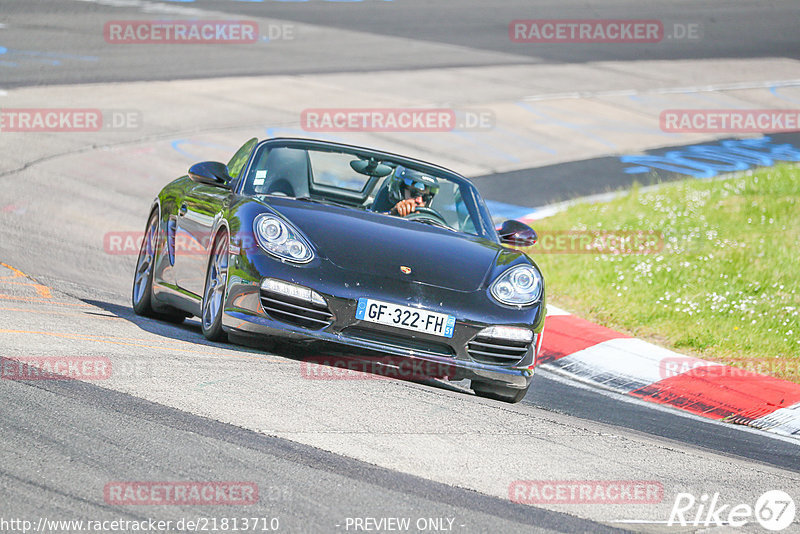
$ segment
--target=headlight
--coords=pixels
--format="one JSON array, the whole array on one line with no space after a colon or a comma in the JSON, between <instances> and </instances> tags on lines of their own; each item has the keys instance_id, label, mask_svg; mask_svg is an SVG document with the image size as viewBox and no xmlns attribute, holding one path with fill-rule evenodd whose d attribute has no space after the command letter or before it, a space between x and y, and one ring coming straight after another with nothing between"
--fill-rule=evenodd
<instances>
[{"instance_id":1,"label":"headlight","mask_svg":"<svg viewBox=\"0 0 800 534\"><path fill-rule=\"evenodd\" d=\"M532 304L541 298L542 288L542 277L534 267L527 265L520 265L510 268L503 273L490 285L490 292L495 299L504 304L522 306Z\"/></svg>"},{"instance_id":2,"label":"headlight","mask_svg":"<svg viewBox=\"0 0 800 534\"><path fill-rule=\"evenodd\" d=\"M299 231L277 217L270 215L259 215L254 222L254 232L261 248L267 252L285 260L297 263L308 263L313 257L313 253L309 244Z\"/></svg>"}]
</instances>

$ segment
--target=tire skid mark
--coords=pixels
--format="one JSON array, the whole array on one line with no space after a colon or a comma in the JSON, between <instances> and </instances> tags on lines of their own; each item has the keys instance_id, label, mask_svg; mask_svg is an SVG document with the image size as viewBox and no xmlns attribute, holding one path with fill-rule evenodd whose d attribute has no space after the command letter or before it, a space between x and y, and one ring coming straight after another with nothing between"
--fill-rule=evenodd
<instances>
[{"instance_id":1,"label":"tire skid mark","mask_svg":"<svg viewBox=\"0 0 800 534\"><path fill-rule=\"evenodd\" d=\"M145 340L130 338L116 338L105 336L95 336L62 332L53 332L28 330L0 329L0 334L16 334L49 336L67 339L136 347L204 355L205 356L217 356L215 353L170 346L147 344ZM278 363L283 363L283 361L275 358L258 356L254 354L240 354L236 353L230 354L226 353L220 355L240 358L255 359ZM192 341L185 343L195 345ZM142 344L137 342L142 340Z\"/></svg>"},{"instance_id":2,"label":"tire skid mark","mask_svg":"<svg viewBox=\"0 0 800 534\"><path fill-rule=\"evenodd\" d=\"M0 310L7 311L36 314L55 315L78 317L87 317L87 312L71 312L65 311L43 310L39 310L20 308L16 308L0 306ZM92 316L104 319L125 320L123 317L113 316L107 316L96 314Z\"/></svg>"},{"instance_id":3,"label":"tire skid mark","mask_svg":"<svg viewBox=\"0 0 800 534\"><path fill-rule=\"evenodd\" d=\"M75 303L51 300L46 298L30 297L11 295L0 293L0 299L20 301L35 304L41 304L63 306L81 307L90 308L94 308L96 307L85 303Z\"/></svg>"}]
</instances>

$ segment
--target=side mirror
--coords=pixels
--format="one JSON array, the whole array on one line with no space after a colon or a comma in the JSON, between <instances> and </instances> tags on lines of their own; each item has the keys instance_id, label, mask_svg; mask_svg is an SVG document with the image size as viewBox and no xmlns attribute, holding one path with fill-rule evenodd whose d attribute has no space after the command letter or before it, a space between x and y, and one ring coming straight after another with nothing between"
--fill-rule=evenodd
<instances>
[{"instance_id":1,"label":"side mirror","mask_svg":"<svg viewBox=\"0 0 800 534\"><path fill-rule=\"evenodd\" d=\"M192 165L188 172L190 179L198 183L229 188L231 179L225 164L218 162L203 162Z\"/></svg>"},{"instance_id":2,"label":"side mirror","mask_svg":"<svg viewBox=\"0 0 800 534\"><path fill-rule=\"evenodd\" d=\"M534 230L527 225L515 220L507 220L502 225L498 232L501 240L501 243L513 247L529 247L534 245L538 241L538 236Z\"/></svg>"}]
</instances>

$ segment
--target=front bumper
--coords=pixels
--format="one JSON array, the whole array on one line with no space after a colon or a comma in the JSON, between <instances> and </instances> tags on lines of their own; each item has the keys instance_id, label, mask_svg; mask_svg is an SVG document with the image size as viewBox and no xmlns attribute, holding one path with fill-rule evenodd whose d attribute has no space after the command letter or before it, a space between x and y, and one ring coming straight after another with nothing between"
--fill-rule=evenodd
<instances>
[{"instance_id":1,"label":"front bumper","mask_svg":"<svg viewBox=\"0 0 800 534\"><path fill-rule=\"evenodd\" d=\"M381 284L326 283L326 287L337 286L337 295L333 295L310 283L297 279L296 271L292 271L293 276L284 279L310 288L323 296L333 316L327 326L303 326L280 320L267 313L261 303L260 280L249 280L233 276L230 281L222 322L225 331L243 336L263 336L291 341L298 347L314 350L315 343L335 344L337 350L358 355L362 351L406 359L419 364L411 367L420 368L448 369L446 375L450 380L471 379L519 389L528 387L533 377L536 352L542 329L544 304L525 310L498 310L498 315L483 317L456 315L453 311L437 307L434 311L453 314L457 318L452 338L445 338L358 320L355 316L358 296L366 296L364 287L380 288L369 292L371 298L426 308L425 302L445 302L449 294L446 290L426 287L424 303L417 290L417 297L406 298L405 302L398 302L397 294L408 295L399 288L388 287L384 279ZM534 339L520 360L512 364L492 364L476 361L467 350L468 343L485 327L499 324L524 327L535 331ZM461 300L478 299L480 295L460 295ZM320 355L315 351L303 359L313 360Z\"/></svg>"},{"instance_id":2,"label":"front bumper","mask_svg":"<svg viewBox=\"0 0 800 534\"><path fill-rule=\"evenodd\" d=\"M457 374L447 377L452 380L473 379L498 383L508 387L523 389L529 385L534 373L533 365L509 367L494 366L471 361L445 357L388 344L345 335L340 332L312 331L292 325L283 324L278 325L276 321L255 314L239 311L227 310L223 316L223 329L228 332L249 335L260 335L290 340L310 345L314 342L323 342L343 345L350 349L362 349L434 364L436 369L455 369ZM310 360L314 360L314 355L309 355ZM416 366L415 368L430 368L423 366Z\"/></svg>"}]
</instances>

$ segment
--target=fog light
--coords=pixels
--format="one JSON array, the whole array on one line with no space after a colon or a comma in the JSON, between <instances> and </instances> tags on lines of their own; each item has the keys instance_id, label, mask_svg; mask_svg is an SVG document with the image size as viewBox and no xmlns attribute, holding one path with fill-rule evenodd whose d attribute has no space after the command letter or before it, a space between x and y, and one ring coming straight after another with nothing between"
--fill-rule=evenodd
<instances>
[{"instance_id":1,"label":"fog light","mask_svg":"<svg viewBox=\"0 0 800 534\"><path fill-rule=\"evenodd\" d=\"M491 326L480 331L478 335L480 337L486 337L498 339L503 339L511 341L529 343L533 340L534 333L528 329L515 327L503 326Z\"/></svg>"},{"instance_id":2,"label":"fog light","mask_svg":"<svg viewBox=\"0 0 800 534\"><path fill-rule=\"evenodd\" d=\"M263 290L281 294L289 297L324 306L328 305L321 295L309 288L295 284L286 282L279 280L270 278L266 278L262 282L260 286Z\"/></svg>"}]
</instances>

